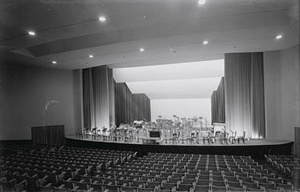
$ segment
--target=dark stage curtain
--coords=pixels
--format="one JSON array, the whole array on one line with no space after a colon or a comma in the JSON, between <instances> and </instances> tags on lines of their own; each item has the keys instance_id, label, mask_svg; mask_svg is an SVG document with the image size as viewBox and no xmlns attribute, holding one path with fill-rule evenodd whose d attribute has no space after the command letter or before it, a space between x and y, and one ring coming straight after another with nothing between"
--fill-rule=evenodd
<instances>
[{"instance_id":1,"label":"dark stage curtain","mask_svg":"<svg viewBox=\"0 0 300 192\"><path fill-rule=\"evenodd\" d=\"M151 119L150 99L144 94L132 94L128 87L125 83L115 83L115 121L117 126L118 126L122 123L126 123L127 124L131 123L135 120L140 120L145 119L146 121L150 121Z\"/></svg>"},{"instance_id":2,"label":"dark stage curtain","mask_svg":"<svg viewBox=\"0 0 300 192\"><path fill-rule=\"evenodd\" d=\"M150 103L150 99L144 94L134 94L132 95L134 111L134 116L135 120L140 120L145 119L146 121L150 121L151 119Z\"/></svg>"},{"instance_id":3,"label":"dark stage curtain","mask_svg":"<svg viewBox=\"0 0 300 192\"><path fill-rule=\"evenodd\" d=\"M218 122L217 115L217 111L218 113L217 108L217 91L213 91L211 98L211 120L212 124Z\"/></svg>"},{"instance_id":4,"label":"dark stage curtain","mask_svg":"<svg viewBox=\"0 0 300 192\"><path fill-rule=\"evenodd\" d=\"M83 78L83 107L84 127L92 128L97 127L101 127L103 126L108 127L112 124L114 124L114 85L112 75L112 70L105 66L96 67L85 69L84 68L82 72Z\"/></svg>"},{"instance_id":5,"label":"dark stage curtain","mask_svg":"<svg viewBox=\"0 0 300 192\"><path fill-rule=\"evenodd\" d=\"M224 84L224 78L223 76L216 91L213 91L211 98L211 115L212 123L224 123L225 121L225 101Z\"/></svg>"},{"instance_id":6,"label":"dark stage curtain","mask_svg":"<svg viewBox=\"0 0 300 192\"><path fill-rule=\"evenodd\" d=\"M118 126L122 123L131 123L132 118L132 94L131 92L125 83L116 83L115 86L115 115L116 125Z\"/></svg>"},{"instance_id":7,"label":"dark stage curtain","mask_svg":"<svg viewBox=\"0 0 300 192\"><path fill-rule=\"evenodd\" d=\"M226 117L226 127L234 131L237 131L238 135L242 135L242 131L246 131L246 137L253 138L265 138L265 120L264 97L264 88L263 65L263 53L229 53L225 55L225 95Z\"/></svg>"}]
</instances>

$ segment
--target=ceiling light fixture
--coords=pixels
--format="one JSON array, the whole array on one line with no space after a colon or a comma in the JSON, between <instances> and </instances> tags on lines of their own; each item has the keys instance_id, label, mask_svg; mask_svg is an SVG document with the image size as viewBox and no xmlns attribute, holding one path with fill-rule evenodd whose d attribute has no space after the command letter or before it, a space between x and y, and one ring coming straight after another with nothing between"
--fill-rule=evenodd
<instances>
[{"instance_id":1,"label":"ceiling light fixture","mask_svg":"<svg viewBox=\"0 0 300 192\"><path fill-rule=\"evenodd\" d=\"M35 36L37 34L33 31L28 31L28 35L33 36Z\"/></svg>"},{"instance_id":2,"label":"ceiling light fixture","mask_svg":"<svg viewBox=\"0 0 300 192\"><path fill-rule=\"evenodd\" d=\"M106 21L106 17L102 16L101 16L98 18L100 22L105 22Z\"/></svg>"},{"instance_id":3,"label":"ceiling light fixture","mask_svg":"<svg viewBox=\"0 0 300 192\"><path fill-rule=\"evenodd\" d=\"M89 58L93 58L94 56L93 55L89 55Z\"/></svg>"},{"instance_id":4,"label":"ceiling light fixture","mask_svg":"<svg viewBox=\"0 0 300 192\"><path fill-rule=\"evenodd\" d=\"M204 5L206 2L206 0L198 0L198 4L200 5Z\"/></svg>"},{"instance_id":5,"label":"ceiling light fixture","mask_svg":"<svg viewBox=\"0 0 300 192\"><path fill-rule=\"evenodd\" d=\"M57 61L52 61L52 64L57 64Z\"/></svg>"},{"instance_id":6,"label":"ceiling light fixture","mask_svg":"<svg viewBox=\"0 0 300 192\"><path fill-rule=\"evenodd\" d=\"M279 40L283 38L283 35L279 34L275 37L278 41Z\"/></svg>"},{"instance_id":7,"label":"ceiling light fixture","mask_svg":"<svg viewBox=\"0 0 300 192\"><path fill-rule=\"evenodd\" d=\"M202 42L203 45L207 45L208 43L208 41L206 40Z\"/></svg>"},{"instance_id":8,"label":"ceiling light fixture","mask_svg":"<svg viewBox=\"0 0 300 192\"><path fill-rule=\"evenodd\" d=\"M139 50L140 52L144 52L146 50L144 48L140 48Z\"/></svg>"}]
</instances>

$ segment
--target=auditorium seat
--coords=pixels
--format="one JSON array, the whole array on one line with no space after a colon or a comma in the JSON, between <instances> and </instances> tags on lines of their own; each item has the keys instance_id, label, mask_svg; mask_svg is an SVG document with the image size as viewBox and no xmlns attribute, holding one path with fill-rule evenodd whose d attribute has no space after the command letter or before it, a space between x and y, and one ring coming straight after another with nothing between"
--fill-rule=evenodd
<instances>
[{"instance_id":1,"label":"auditorium seat","mask_svg":"<svg viewBox=\"0 0 300 192\"><path fill-rule=\"evenodd\" d=\"M70 191L75 192L93 192L94 189L90 187L90 185L86 183L84 183L76 182L74 187L75 188Z\"/></svg>"},{"instance_id":2,"label":"auditorium seat","mask_svg":"<svg viewBox=\"0 0 300 192\"><path fill-rule=\"evenodd\" d=\"M211 190L209 191L214 192L227 192L228 190L227 186L216 186L212 185L211 188Z\"/></svg>"},{"instance_id":3,"label":"auditorium seat","mask_svg":"<svg viewBox=\"0 0 300 192\"><path fill-rule=\"evenodd\" d=\"M246 188L246 191L249 192L266 192L265 189L260 189L262 188L257 189L253 188Z\"/></svg>"},{"instance_id":4,"label":"auditorium seat","mask_svg":"<svg viewBox=\"0 0 300 192\"><path fill-rule=\"evenodd\" d=\"M64 188L53 188L52 191L55 192L68 192L68 190Z\"/></svg>"},{"instance_id":5,"label":"auditorium seat","mask_svg":"<svg viewBox=\"0 0 300 192\"><path fill-rule=\"evenodd\" d=\"M225 176L225 180L228 182L239 182L239 181L238 177L234 176Z\"/></svg>"},{"instance_id":6,"label":"auditorium seat","mask_svg":"<svg viewBox=\"0 0 300 192\"><path fill-rule=\"evenodd\" d=\"M150 188L153 189L159 187L160 189L161 183L161 182L152 181L148 181L145 186L146 188Z\"/></svg>"},{"instance_id":7,"label":"auditorium seat","mask_svg":"<svg viewBox=\"0 0 300 192\"><path fill-rule=\"evenodd\" d=\"M181 182L180 183L180 184L191 185L195 184L196 180L195 178L193 179L183 178Z\"/></svg>"},{"instance_id":8,"label":"auditorium seat","mask_svg":"<svg viewBox=\"0 0 300 192\"><path fill-rule=\"evenodd\" d=\"M100 184L91 184L91 188L93 188L93 192L103 192L104 190L104 185Z\"/></svg>"},{"instance_id":9,"label":"auditorium seat","mask_svg":"<svg viewBox=\"0 0 300 192\"><path fill-rule=\"evenodd\" d=\"M242 187L237 188L235 187L230 187L229 185L228 190L230 192L246 192L246 188Z\"/></svg>"},{"instance_id":10,"label":"auditorium seat","mask_svg":"<svg viewBox=\"0 0 300 192\"><path fill-rule=\"evenodd\" d=\"M117 185L113 185L105 184L104 187L104 189L109 191L112 192L119 192L120 190L118 186Z\"/></svg>"},{"instance_id":11,"label":"auditorium seat","mask_svg":"<svg viewBox=\"0 0 300 192\"><path fill-rule=\"evenodd\" d=\"M143 191L186 191L190 192L202 189L209 192L222 190L231 191L247 188L247 190L252 190L255 184L257 190L275 191L278 189L291 188L291 184L289 184L283 179L273 173L249 156L227 155L205 155L183 154L159 153L150 153L142 157L137 157L135 152L116 151L112 150L95 149L68 147L38 147L29 146L21 148L23 153L14 153L4 159L0 157L0 169L4 174L0 177L6 179L7 173L14 175L21 175L27 184L24 188L33 189L38 186L41 191L49 192L53 189L62 191L71 190L88 191L91 187L95 191L102 191L106 189L112 191ZM244 188L240 187L242 182ZM290 159L284 157L279 158Z\"/></svg>"},{"instance_id":12,"label":"auditorium seat","mask_svg":"<svg viewBox=\"0 0 300 192\"><path fill-rule=\"evenodd\" d=\"M218 181L212 180L211 185L214 186L219 187L223 187L227 186L225 182L223 181Z\"/></svg>"},{"instance_id":13,"label":"auditorium seat","mask_svg":"<svg viewBox=\"0 0 300 192\"><path fill-rule=\"evenodd\" d=\"M161 184L161 188L159 188L163 190L167 190L174 191L176 189L177 185L177 183L172 183L162 182Z\"/></svg>"},{"instance_id":14,"label":"auditorium seat","mask_svg":"<svg viewBox=\"0 0 300 192\"><path fill-rule=\"evenodd\" d=\"M257 189L255 190L259 189L260 189L260 188L257 182L242 182L242 185L248 190Z\"/></svg>"},{"instance_id":15,"label":"auditorium seat","mask_svg":"<svg viewBox=\"0 0 300 192\"><path fill-rule=\"evenodd\" d=\"M181 191L184 192L182 191L189 192L193 189L193 186L194 188L193 184L185 184L181 183L177 185L179 186L176 187L176 191Z\"/></svg>"},{"instance_id":16,"label":"auditorium seat","mask_svg":"<svg viewBox=\"0 0 300 192\"><path fill-rule=\"evenodd\" d=\"M241 182L237 182L236 180L236 182L232 181L228 181L226 182L228 186L228 187L237 188L242 188L243 186Z\"/></svg>"},{"instance_id":17,"label":"auditorium seat","mask_svg":"<svg viewBox=\"0 0 300 192\"><path fill-rule=\"evenodd\" d=\"M2 183L1 187L3 191L3 192L8 191L13 191L20 192L26 189L27 187L27 183L26 179L18 178L17 176L13 175L6 175L6 176L3 180L2 178L1 185Z\"/></svg>"},{"instance_id":18,"label":"auditorium seat","mask_svg":"<svg viewBox=\"0 0 300 192\"><path fill-rule=\"evenodd\" d=\"M224 181L224 176L222 175L215 175L218 173L214 173L211 177L211 179L213 179L215 181Z\"/></svg>"},{"instance_id":19,"label":"auditorium seat","mask_svg":"<svg viewBox=\"0 0 300 192\"><path fill-rule=\"evenodd\" d=\"M120 187L120 190L118 191L123 192L136 192L137 190L137 188L131 187Z\"/></svg>"},{"instance_id":20,"label":"auditorium seat","mask_svg":"<svg viewBox=\"0 0 300 192\"><path fill-rule=\"evenodd\" d=\"M264 182L258 182L260 187L265 189L267 192L270 188L272 190L276 190L277 188L276 184L271 182L267 182L263 183Z\"/></svg>"},{"instance_id":21,"label":"auditorium seat","mask_svg":"<svg viewBox=\"0 0 300 192\"><path fill-rule=\"evenodd\" d=\"M277 187L283 191L292 190L294 189L292 184L284 184L281 183L277 184Z\"/></svg>"},{"instance_id":22,"label":"auditorium seat","mask_svg":"<svg viewBox=\"0 0 300 192\"><path fill-rule=\"evenodd\" d=\"M195 192L210 192L211 187L208 185L195 185L194 189L192 190Z\"/></svg>"},{"instance_id":23,"label":"auditorium seat","mask_svg":"<svg viewBox=\"0 0 300 192\"><path fill-rule=\"evenodd\" d=\"M154 192L154 189L150 188L139 188L138 187L137 192Z\"/></svg>"}]
</instances>

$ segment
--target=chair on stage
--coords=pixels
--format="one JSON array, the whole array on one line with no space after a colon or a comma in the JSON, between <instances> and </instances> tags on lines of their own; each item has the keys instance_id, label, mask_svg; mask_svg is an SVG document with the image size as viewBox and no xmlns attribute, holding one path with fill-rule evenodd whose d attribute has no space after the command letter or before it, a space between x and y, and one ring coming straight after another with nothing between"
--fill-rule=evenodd
<instances>
[{"instance_id":1,"label":"chair on stage","mask_svg":"<svg viewBox=\"0 0 300 192\"><path fill-rule=\"evenodd\" d=\"M96 134L97 139L101 139L103 127L102 129L98 129L97 127Z\"/></svg>"},{"instance_id":2,"label":"chair on stage","mask_svg":"<svg viewBox=\"0 0 300 192\"><path fill-rule=\"evenodd\" d=\"M216 139L214 133L210 132L208 132L208 136L204 137L203 138L203 143L204 145L206 141L210 144L211 143L215 143Z\"/></svg>"},{"instance_id":3,"label":"chair on stage","mask_svg":"<svg viewBox=\"0 0 300 192\"><path fill-rule=\"evenodd\" d=\"M108 130L106 127L102 127L102 136L104 141L107 140L108 140L107 134Z\"/></svg>"},{"instance_id":4,"label":"chair on stage","mask_svg":"<svg viewBox=\"0 0 300 192\"><path fill-rule=\"evenodd\" d=\"M173 142L171 143L174 144L178 142L179 135L176 134L178 133L173 133L172 136L173 137L169 139Z\"/></svg>"},{"instance_id":5,"label":"chair on stage","mask_svg":"<svg viewBox=\"0 0 300 192\"><path fill-rule=\"evenodd\" d=\"M97 137L97 127L95 127L91 129L91 131L92 139L96 139Z\"/></svg>"},{"instance_id":6,"label":"chair on stage","mask_svg":"<svg viewBox=\"0 0 300 192\"><path fill-rule=\"evenodd\" d=\"M233 145L236 141L236 137L237 131L234 131L236 132L231 131L232 133L232 137L231 135L228 139L230 143L231 142Z\"/></svg>"},{"instance_id":7,"label":"chair on stage","mask_svg":"<svg viewBox=\"0 0 300 192\"><path fill-rule=\"evenodd\" d=\"M223 135L221 135L220 139L219 137L219 141L222 145L224 143L228 144L228 139L229 141L228 134L225 129Z\"/></svg>"},{"instance_id":8,"label":"chair on stage","mask_svg":"<svg viewBox=\"0 0 300 192\"><path fill-rule=\"evenodd\" d=\"M83 137L85 138L89 138L92 134L91 129L87 127L85 128L83 128Z\"/></svg>"},{"instance_id":9,"label":"chair on stage","mask_svg":"<svg viewBox=\"0 0 300 192\"><path fill-rule=\"evenodd\" d=\"M241 140L242 141L243 141L244 144L245 142L246 131L243 131L243 135L238 137L236 138L238 139L236 139L239 144Z\"/></svg>"},{"instance_id":10,"label":"chair on stage","mask_svg":"<svg viewBox=\"0 0 300 192\"><path fill-rule=\"evenodd\" d=\"M193 144L195 143L196 139L196 133L194 132L192 132L190 136L190 138L187 138L188 142L188 143Z\"/></svg>"},{"instance_id":11,"label":"chair on stage","mask_svg":"<svg viewBox=\"0 0 300 192\"><path fill-rule=\"evenodd\" d=\"M79 128L79 129L76 130L76 134L75 132L77 138L83 138L84 136L83 130Z\"/></svg>"}]
</instances>

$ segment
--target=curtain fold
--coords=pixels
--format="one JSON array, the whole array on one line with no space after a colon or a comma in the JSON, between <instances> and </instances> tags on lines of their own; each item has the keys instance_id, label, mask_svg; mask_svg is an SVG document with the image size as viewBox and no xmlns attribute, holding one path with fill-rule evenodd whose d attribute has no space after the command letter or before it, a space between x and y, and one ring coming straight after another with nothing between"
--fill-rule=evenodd
<instances>
[{"instance_id":1,"label":"curtain fold","mask_svg":"<svg viewBox=\"0 0 300 192\"><path fill-rule=\"evenodd\" d=\"M97 127L108 127L112 124L114 124L114 119L111 115L114 108L114 102L111 102L112 99L114 99L112 72L107 66L100 66L91 68L83 69L83 107L84 127L92 128Z\"/></svg>"},{"instance_id":2,"label":"curtain fold","mask_svg":"<svg viewBox=\"0 0 300 192\"><path fill-rule=\"evenodd\" d=\"M224 77L222 77L217 89L218 90L213 91L211 98L211 114L212 124L215 123L224 123L225 121L225 101L224 84Z\"/></svg>"},{"instance_id":3,"label":"curtain fold","mask_svg":"<svg viewBox=\"0 0 300 192\"><path fill-rule=\"evenodd\" d=\"M264 100L264 91L263 68L263 53L229 53L225 55L225 99L226 121L227 130L237 131L237 135L242 135L244 130L246 133L246 137L253 138L265 138L265 123Z\"/></svg>"},{"instance_id":4,"label":"curtain fold","mask_svg":"<svg viewBox=\"0 0 300 192\"><path fill-rule=\"evenodd\" d=\"M128 87L125 83L116 83L115 86L115 117L116 125L118 126L122 123L129 124L131 123L135 120L139 120L146 119L144 120L149 121L151 120L151 116L150 99L144 94L132 94Z\"/></svg>"}]
</instances>

